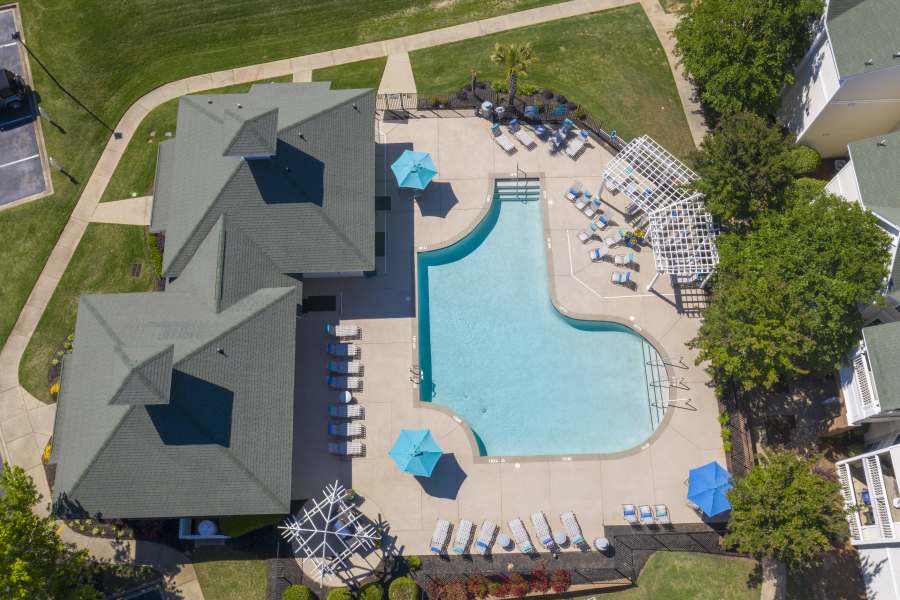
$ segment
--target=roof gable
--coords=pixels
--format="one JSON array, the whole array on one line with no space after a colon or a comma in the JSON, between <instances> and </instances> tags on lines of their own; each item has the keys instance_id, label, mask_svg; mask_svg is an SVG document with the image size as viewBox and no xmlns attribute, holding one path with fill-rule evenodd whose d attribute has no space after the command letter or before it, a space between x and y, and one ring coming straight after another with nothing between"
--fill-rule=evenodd
<instances>
[{"instance_id":1,"label":"roof gable","mask_svg":"<svg viewBox=\"0 0 900 600\"><path fill-rule=\"evenodd\" d=\"M900 350L900 322L895 322L866 327L862 331L868 357L882 410L891 410L900 408Z\"/></svg>"},{"instance_id":2,"label":"roof gable","mask_svg":"<svg viewBox=\"0 0 900 600\"><path fill-rule=\"evenodd\" d=\"M863 72L886 67L895 66L897 62L893 55L900 47L900 3L895 0L829 0L826 18L828 33L838 68L840 78L844 79Z\"/></svg>"},{"instance_id":3,"label":"roof gable","mask_svg":"<svg viewBox=\"0 0 900 600\"><path fill-rule=\"evenodd\" d=\"M172 379L174 345L170 344L165 346L133 346L126 348L117 347L116 350L129 373L110 401L110 404L145 405L168 404Z\"/></svg>"},{"instance_id":4,"label":"roof gable","mask_svg":"<svg viewBox=\"0 0 900 600\"><path fill-rule=\"evenodd\" d=\"M900 226L900 131L886 135L881 135L850 143L848 148L859 187L861 200L865 207L880 215L896 225Z\"/></svg>"},{"instance_id":5,"label":"roof gable","mask_svg":"<svg viewBox=\"0 0 900 600\"><path fill-rule=\"evenodd\" d=\"M224 156L251 157L270 156L275 154L277 137L278 109L244 108L242 104L237 104L237 108L229 108L224 111L224 131L228 142L223 153Z\"/></svg>"}]
</instances>

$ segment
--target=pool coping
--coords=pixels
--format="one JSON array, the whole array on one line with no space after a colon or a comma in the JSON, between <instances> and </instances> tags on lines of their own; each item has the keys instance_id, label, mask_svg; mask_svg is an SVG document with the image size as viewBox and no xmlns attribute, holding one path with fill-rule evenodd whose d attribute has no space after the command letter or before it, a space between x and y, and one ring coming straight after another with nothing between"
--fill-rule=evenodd
<instances>
[{"instance_id":1,"label":"pool coping","mask_svg":"<svg viewBox=\"0 0 900 600\"><path fill-rule=\"evenodd\" d=\"M563 462L620 459L639 453L649 448L663 432L671 420L673 412L666 408L662 419L649 437L638 445L621 451L605 453L584 453L568 455L525 455L481 456L475 435L470 425L452 409L438 403L420 401L420 387L415 385L412 396L414 408L435 410L448 416L458 424L462 425L476 464L497 464L511 462ZM554 279L557 274L554 268L553 251L550 235L549 206L544 172L528 173L525 179L537 179L539 183L543 233L547 247L545 254L548 285L552 306L563 316L578 320L612 322L626 327L650 343L660 356L668 379L673 377L670 357L659 341L628 321L615 316L569 312L558 300ZM500 179L516 179L516 174L495 173L488 176L488 186L484 202L477 216L468 227L446 240L432 244L416 245L414 265L414 282L416 309L413 324L414 349L418 357L419 332L420 296L418 292L419 274L418 254L452 246L470 234L484 219L492 205L496 181ZM669 401L673 400L675 389L669 386Z\"/></svg>"}]
</instances>

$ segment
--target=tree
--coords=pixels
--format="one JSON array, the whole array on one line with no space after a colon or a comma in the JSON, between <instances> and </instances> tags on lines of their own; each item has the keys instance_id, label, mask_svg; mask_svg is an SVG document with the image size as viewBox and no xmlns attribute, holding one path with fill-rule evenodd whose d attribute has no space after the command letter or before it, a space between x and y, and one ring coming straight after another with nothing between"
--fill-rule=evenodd
<instances>
[{"instance_id":1,"label":"tree","mask_svg":"<svg viewBox=\"0 0 900 600\"><path fill-rule=\"evenodd\" d=\"M528 67L538 61L530 43L522 44L504 44L496 43L490 58L491 61L504 67L506 76L508 80L507 86L508 92L508 102L511 106L516 94L518 76L527 76Z\"/></svg>"},{"instance_id":2,"label":"tree","mask_svg":"<svg viewBox=\"0 0 900 600\"><path fill-rule=\"evenodd\" d=\"M761 215L755 229L743 237L733 233L721 235L717 242L720 258L713 280L713 294L698 334L688 345L699 349L698 362L709 361L708 371L719 384L732 381L745 390L769 388L783 377L832 370L857 341L862 320L857 304L878 301L887 274L890 240L872 214L825 191L821 186L803 180L788 191L785 212L767 211Z\"/></svg>"},{"instance_id":3,"label":"tree","mask_svg":"<svg viewBox=\"0 0 900 600\"><path fill-rule=\"evenodd\" d=\"M92 600L102 596L91 584L92 574L86 550L77 551L59 538L53 518L37 516L32 510L41 500L32 480L20 467L4 465L0 474L0 489L4 490L0 498L0 597L11 600Z\"/></svg>"},{"instance_id":4,"label":"tree","mask_svg":"<svg viewBox=\"0 0 900 600\"><path fill-rule=\"evenodd\" d=\"M676 49L687 72L697 87L702 102L719 115L748 110L767 117L774 116L780 105L780 96L784 85L791 85L794 80L793 68L809 48L812 37L812 23L823 14L823 0L704 0L690 3L675 29Z\"/></svg>"},{"instance_id":5,"label":"tree","mask_svg":"<svg viewBox=\"0 0 900 600\"><path fill-rule=\"evenodd\" d=\"M704 201L710 213L719 219L725 229L746 229L760 212L768 208L782 209L784 194L791 183L796 162L792 154L793 138L752 113L741 112L722 119L716 128L706 135L698 151L693 154L693 164L700 179L692 187L704 194Z\"/></svg>"},{"instance_id":6,"label":"tree","mask_svg":"<svg viewBox=\"0 0 900 600\"><path fill-rule=\"evenodd\" d=\"M282 600L315 600L315 596L310 588L304 585L298 584L294 584L285 589L282 595Z\"/></svg>"},{"instance_id":7,"label":"tree","mask_svg":"<svg viewBox=\"0 0 900 600\"><path fill-rule=\"evenodd\" d=\"M752 554L757 558L772 558L783 562L790 568L803 568L817 565L823 553L840 544L846 536L847 526L838 484L813 471L814 459L808 459L786 451L768 455L742 479L738 480L728 494L732 507L726 543L734 546L740 551Z\"/></svg>"}]
</instances>

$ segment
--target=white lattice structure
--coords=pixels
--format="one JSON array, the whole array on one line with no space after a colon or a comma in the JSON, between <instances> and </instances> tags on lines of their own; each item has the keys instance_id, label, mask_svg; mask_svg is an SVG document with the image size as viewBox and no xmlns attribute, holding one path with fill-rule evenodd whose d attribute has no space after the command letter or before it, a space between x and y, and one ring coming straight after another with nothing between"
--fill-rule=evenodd
<instances>
[{"instance_id":1,"label":"white lattice structure","mask_svg":"<svg viewBox=\"0 0 900 600\"><path fill-rule=\"evenodd\" d=\"M379 535L375 529L357 509L345 500L346 489L336 481L326 486L322 498L316 499L311 507L304 507L302 515L292 515L285 520L284 525L279 526L285 539L292 543L296 556L310 559L315 566L315 571L321 585L326 576L332 576L352 568L351 557L358 552L373 550Z\"/></svg>"},{"instance_id":2,"label":"white lattice structure","mask_svg":"<svg viewBox=\"0 0 900 600\"><path fill-rule=\"evenodd\" d=\"M705 210L699 193L690 189L687 185L699 179L695 173L646 134L631 141L608 163L603 174L603 186L614 192L620 192L631 201L626 213L642 210L649 219L649 236L653 250L657 274L646 288L650 290L661 273L667 273L683 281L689 278L704 284L719 261L714 239L718 233L712 218Z\"/></svg>"}]
</instances>

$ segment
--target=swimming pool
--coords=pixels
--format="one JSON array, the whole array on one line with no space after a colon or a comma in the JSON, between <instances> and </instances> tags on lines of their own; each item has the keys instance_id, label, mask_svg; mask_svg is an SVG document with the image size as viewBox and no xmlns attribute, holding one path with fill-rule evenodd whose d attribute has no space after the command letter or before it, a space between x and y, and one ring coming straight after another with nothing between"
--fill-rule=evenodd
<instances>
[{"instance_id":1,"label":"swimming pool","mask_svg":"<svg viewBox=\"0 0 900 600\"><path fill-rule=\"evenodd\" d=\"M520 192L521 199L502 199L497 192L486 215L470 234L451 246L418 254L420 368L423 372L419 399L448 407L466 421L474 433L482 456L558 455L617 452L638 446L650 436L662 417L661 387L653 384L664 370L661 359L651 344L633 330L612 322L575 320L558 313L550 299L538 181L534 179L529 192Z\"/></svg>"}]
</instances>

